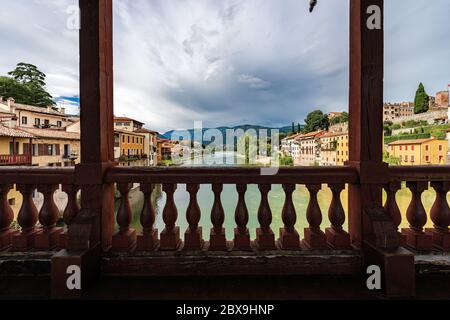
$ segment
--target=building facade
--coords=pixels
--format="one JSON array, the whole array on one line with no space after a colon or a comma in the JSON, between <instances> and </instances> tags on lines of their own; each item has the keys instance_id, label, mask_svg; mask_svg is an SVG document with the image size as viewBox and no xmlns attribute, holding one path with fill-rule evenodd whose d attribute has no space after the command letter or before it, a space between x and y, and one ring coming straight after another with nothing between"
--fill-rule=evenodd
<instances>
[{"instance_id":1,"label":"building facade","mask_svg":"<svg viewBox=\"0 0 450 320\"><path fill-rule=\"evenodd\" d=\"M402 140L388 144L388 153L391 155L400 159L400 165L441 165L446 163L446 161L448 150L448 142L444 140L438 140L435 138L428 139Z\"/></svg>"},{"instance_id":2,"label":"building facade","mask_svg":"<svg viewBox=\"0 0 450 320\"><path fill-rule=\"evenodd\" d=\"M319 143L320 141L320 137L326 133L325 131L317 131L306 134L299 135L296 139L296 143L298 144L299 148L299 156L294 157L294 164L302 166L309 166L318 165L320 161L320 147Z\"/></svg>"}]
</instances>

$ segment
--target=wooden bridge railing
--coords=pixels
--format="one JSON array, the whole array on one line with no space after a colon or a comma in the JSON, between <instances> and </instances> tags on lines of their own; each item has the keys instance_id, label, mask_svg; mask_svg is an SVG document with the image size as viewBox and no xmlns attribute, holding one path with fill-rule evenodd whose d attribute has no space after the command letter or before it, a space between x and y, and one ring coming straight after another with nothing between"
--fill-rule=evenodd
<instances>
[{"instance_id":1,"label":"wooden bridge railing","mask_svg":"<svg viewBox=\"0 0 450 320\"><path fill-rule=\"evenodd\" d=\"M206 242L209 251L225 251L232 247L237 250L251 250L251 241L248 228L249 215L245 199L248 184L257 184L261 195L258 216L259 227L256 231L257 235L254 245L260 250L274 250L278 248L289 250L299 250L303 247L313 249L351 249L349 234L343 230L345 216L340 197L345 185L358 182L357 171L350 167L338 168L282 168L276 176L262 176L259 168L175 168L163 169L129 168L115 167L107 171L106 183L116 183L121 194L120 205L117 216L117 222L120 228L112 240L113 251L129 251L136 247L138 251L154 250L158 245L158 236L154 226L155 220L155 211L150 200L152 191L152 184L162 184L166 197L166 201L163 211L163 218L165 227L160 236L159 246L160 250L178 250L182 243L185 250L202 250ZM145 196L145 201L140 219L142 230L141 235L136 235L136 231L130 228L132 215L128 195L133 183L138 183ZM174 198L174 194L179 184L184 185L191 198L185 215L189 226L182 241L177 223L179 214ZM324 233L321 229L322 215L317 199L317 193L326 183L332 191L333 196L328 213L331 226ZM268 201L268 194L274 184L282 185L286 197L282 212L273 213ZM310 194L309 204L306 212L296 212L292 198L295 187L300 184L305 185ZM224 211L221 199L224 184L235 185L238 199L234 213ZM197 198L200 185L210 185L214 195L213 205L210 212L201 212ZM234 214L236 227L232 244L227 243L224 226L225 215ZM208 242L202 238L202 227L198 225L202 214L209 214L213 226ZM305 230L305 238L302 243L295 227L298 214L306 215L309 226ZM278 242L271 227L273 214L281 215L284 226L280 231Z\"/></svg>"},{"instance_id":2,"label":"wooden bridge railing","mask_svg":"<svg viewBox=\"0 0 450 320\"><path fill-rule=\"evenodd\" d=\"M26 251L30 250L41 251L50 251L60 248L66 248L67 228L62 227L60 219L63 218L64 225L69 226L79 211L77 198L78 188L75 183L74 168L43 169L39 168L0 168L0 250L10 249L14 251ZM14 215L7 198L8 194L14 187L22 196L22 202L17 218L17 223L20 229L16 230L11 227L14 219ZM67 194L68 200L62 217L54 199L55 191L60 189ZM38 210L33 200L35 192L43 193L43 200L42 207Z\"/></svg>"},{"instance_id":3,"label":"wooden bridge railing","mask_svg":"<svg viewBox=\"0 0 450 320\"><path fill-rule=\"evenodd\" d=\"M397 228L402 224L402 216L405 216L410 227L402 230L402 244L406 245L413 249L429 251L434 249L450 251L450 234L449 230L450 222L450 210L447 199L447 195L450 189L450 167L446 166L413 166L409 167L390 167L390 182L384 186L387 196L385 208L390 215ZM406 187L411 191L412 195L410 203L405 215L401 213L396 198L396 194L402 187L402 183L406 183ZM428 216L422 201L422 193L432 187L437 195ZM434 228L428 229L424 229L430 218L433 223Z\"/></svg>"}]
</instances>

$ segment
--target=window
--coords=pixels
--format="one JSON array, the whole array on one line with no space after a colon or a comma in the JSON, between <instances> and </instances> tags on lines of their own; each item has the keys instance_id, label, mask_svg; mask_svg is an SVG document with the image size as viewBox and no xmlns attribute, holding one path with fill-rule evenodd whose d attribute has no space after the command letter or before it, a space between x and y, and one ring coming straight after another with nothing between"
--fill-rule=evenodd
<instances>
[{"instance_id":1,"label":"window","mask_svg":"<svg viewBox=\"0 0 450 320\"><path fill-rule=\"evenodd\" d=\"M36 144L33 144L32 147L32 156L37 156L38 154L38 149Z\"/></svg>"},{"instance_id":2,"label":"window","mask_svg":"<svg viewBox=\"0 0 450 320\"><path fill-rule=\"evenodd\" d=\"M401 152L403 148L402 147L401 145L399 148L399 149Z\"/></svg>"},{"instance_id":3,"label":"window","mask_svg":"<svg viewBox=\"0 0 450 320\"><path fill-rule=\"evenodd\" d=\"M411 157L411 162L415 162L415 158L413 154Z\"/></svg>"},{"instance_id":4,"label":"window","mask_svg":"<svg viewBox=\"0 0 450 320\"><path fill-rule=\"evenodd\" d=\"M430 161L430 157L428 156L426 156L425 159L426 162L429 162Z\"/></svg>"},{"instance_id":5,"label":"window","mask_svg":"<svg viewBox=\"0 0 450 320\"><path fill-rule=\"evenodd\" d=\"M44 123L47 127L50 123L51 122L47 119L46 120L45 118Z\"/></svg>"},{"instance_id":6,"label":"window","mask_svg":"<svg viewBox=\"0 0 450 320\"><path fill-rule=\"evenodd\" d=\"M47 155L54 155L54 145L47 145Z\"/></svg>"},{"instance_id":7,"label":"window","mask_svg":"<svg viewBox=\"0 0 450 320\"><path fill-rule=\"evenodd\" d=\"M57 127L60 128L62 127L62 122L61 121L57 121Z\"/></svg>"},{"instance_id":8,"label":"window","mask_svg":"<svg viewBox=\"0 0 450 320\"><path fill-rule=\"evenodd\" d=\"M125 136L123 134L122 138L122 142L125 143Z\"/></svg>"},{"instance_id":9,"label":"window","mask_svg":"<svg viewBox=\"0 0 450 320\"><path fill-rule=\"evenodd\" d=\"M27 125L27 121L28 123L27 118L27 117L22 117L22 125Z\"/></svg>"},{"instance_id":10,"label":"window","mask_svg":"<svg viewBox=\"0 0 450 320\"><path fill-rule=\"evenodd\" d=\"M128 138L127 141L128 139L128 143L130 143L130 136L126 137Z\"/></svg>"},{"instance_id":11,"label":"window","mask_svg":"<svg viewBox=\"0 0 450 320\"><path fill-rule=\"evenodd\" d=\"M132 142L134 145L135 141L135 137L132 138Z\"/></svg>"},{"instance_id":12,"label":"window","mask_svg":"<svg viewBox=\"0 0 450 320\"><path fill-rule=\"evenodd\" d=\"M408 162L408 155L406 155L405 158L405 162Z\"/></svg>"},{"instance_id":13,"label":"window","mask_svg":"<svg viewBox=\"0 0 450 320\"><path fill-rule=\"evenodd\" d=\"M426 145L425 148L426 151L429 151L429 145Z\"/></svg>"},{"instance_id":14,"label":"window","mask_svg":"<svg viewBox=\"0 0 450 320\"><path fill-rule=\"evenodd\" d=\"M439 145L439 151L443 151L443 145Z\"/></svg>"},{"instance_id":15,"label":"window","mask_svg":"<svg viewBox=\"0 0 450 320\"><path fill-rule=\"evenodd\" d=\"M35 124L36 126L40 126L41 122L39 118L36 118L35 120Z\"/></svg>"},{"instance_id":16,"label":"window","mask_svg":"<svg viewBox=\"0 0 450 320\"><path fill-rule=\"evenodd\" d=\"M411 145L411 149L413 152L415 148L414 144L412 147Z\"/></svg>"},{"instance_id":17,"label":"window","mask_svg":"<svg viewBox=\"0 0 450 320\"><path fill-rule=\"evenodd\" d=\"M405 151L408 151L408 146L405 146Z\"/></svg>"}]
</instances>

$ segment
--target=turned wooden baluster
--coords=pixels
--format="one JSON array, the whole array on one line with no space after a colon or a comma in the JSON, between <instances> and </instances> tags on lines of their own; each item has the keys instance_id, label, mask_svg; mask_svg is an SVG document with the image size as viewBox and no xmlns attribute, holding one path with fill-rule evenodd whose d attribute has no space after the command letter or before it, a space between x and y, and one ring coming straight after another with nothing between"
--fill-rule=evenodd
<instances>
[{"instance_id":1,"label":"turned wooden baluster","mask_svg":"<svg viewBox=\"0 0 450 320\"><path fill-rule=\"evenodd\" d=\"M68 202L63 214L63 219L66 226L70 226L80 211L80 208L77 197L80 187L76 185L63 185L62 190L66 193L68 198Z\"/></svg>"},{"instance_id":2,"label":"turned wooden baluster","mask_svg":"<svg viewBox=\"0 0 450 320\"><path fill-rule=\"evenodd\" d=\"M401 189L401 183L399 182L392 182L383 186L387 194L387 197L384 209L389 214L396 229L398 230L399 227L401 223L402 219L401 213L396 200L396 196L397 192Z\"/></svg>"},{"instance_id":3,"label":"turned wooden baluster","mask_svg":"<svg viewBox=\"0 0 450 320\"><path fill-rule=\"evenodd\" d=\"M36 224L38 220L38 211L34 203L33 198L33 193L35 190L35 185L25 185L19 184L15 187L22 195L23 198L22 205L19 212L17 221L21 228L21 232L18 236L13 236L12 241L12 249L15 251L26 251L32 248L34 244L34 237L37 231L36 228Z\"/></svg>"},{"instance_id":4,"label":"turned wooden baluster","mask_svg":"<svg viewBox=\"0 0 450 320\"><path fill-rule=\"evenodd\" d=\"M130 206L129 197L129 193L134 184L130 183L118 183L117 188L121 195L119 208L117 214L117 223L119 227L119 230L117 234L113 236L112 246L114 251L126 252L133 250L136 245L136 231L130 227L132 220L132 211Z\"/></svg>"},{"instance_id":5,"label":"turned wooden baluster","mask_svg":"<svg viewBox=\"0 0 450 320\"><path fill-rule=\"evenodd\" d=\"M235 230L234 247L238 250L251 250L251 245L249 231L247 226L249 219L249 214L245 199L245 195L247 190L247 185L243 184L237 184L236 187L238 194L238 201L235 212L235 220L237 227Z\"/></svg>"},{"instance_id":6,"label":"turned wooden baluster","mask_svg":"<svg viewBox=\"0 0 450 320\"><path fill-rule=\"evenodd\" d=\"M272 214L270 206L268 199L268 194L271 189L271 184L260 184L259 188L261 195L261 200L260 205L258 211L258 219L260 227L257 231L257 236L256 243L259 249L264 250L271 250L276 249L275 243L275 239L274 234L270 226L272 222Z\"/></svg>"},{"instance_id":7,"label":"turned wooden baluster","mask_svg":"<svg viewBox=\"0 0 450 320\"><path fill-rule=\"evenodd\" d=\"M198 226L200 221L201 215L201 210L198 203L197 196L200 186L199 184L187 184L186 189L190 195L190 199L188 207L186 213L186 218L189 225L188 229L185 234L185 239L184 250L200 250L203 246L204 242L202 238L202 228Z\"/></svg>"},{"instance_id":8,"label":"turned wooden baluster","mask_svg":"<svg viewBox=\"0 0 450 320\"><path fill-rule=\"evenodd\" d=\"M157 247L158 243L158 230L155 229L154 226L156 219L156 213L151 200L152 194L154 190L154 185L150 184L141 184L140 189L144 196L144 202L140 217L140 221L142 228L142 234L137 236L137 251L149 251L153 250Z\"/></svg>"},{"instance_id":9,"label":"turned wooden baluster","mask_svg":"<svg viewBox=\"0 0 450 320\"><path fill-rule=\"evenodd\" d=\"M318 193L321 189L321 185L317 184L308 184L306 186L309 192L310 196L306 214L307 216L307 220L309 224L309 228L305 228L304 233L305 235L304 244L311 249L327 249L327 244L325 234L321 231L322 217L322 213L318 201L317 197Z\"/></svg>"},{"instance_id":10,"label":"turned wooden baluster","mask_svg":"<svg viewBox=\"0 0 450 320\"><path fill-rule=\"evenodd\" d=\"M227 245L226 241L225 230L223 227L225 215L221 200L221 194L223 190L223 184L213 184L212 188L214 195L214 201L211 213L211 219L213 226L211 230L210 241L210 250L222 251L227 249Z\"/></svg>"},{"instance_id":11,"label":"turned wooden baluster","mask_svg":"<svg viewBox=\"0 0 450 320\"><path fill-rule=\"evenodd\" d=\"M163 184L163 190L166 194L166 202L165 206L163 210L163 220L165 224L165 228L161 234L160 239L160 246L161 250L177 250L181 244L180 235L180 228L175 226L178 217L178 213L174 198L174 194L177 188L177 184Z\"/></svg>"},{"instance_id":12,"label":"turned wooden baluster","mask_svg":"<svg viewBox=\"0 0 450 320\"><path fill-rule=\"evenodd\" d=\"M329 188L331 189L332 193L332 201L331 201L328 213L328 217L331 224L331 228L326 228L326 233L327 241L329 246L335 249L351 249L351 242L350 235L342 229L346 218L344 209L342 205L341 198L341 193L345 188L345 184L329 184Z\"/></svg>"},{"instance_id":13,"label":"turned wooden baluster","mask_svg":"<svg viewBox=\"0 0 450 320\"><path fill-rule=\"evenodd\" d=\"M11 225L14 219L14 214L12 209L9 204L7 197L9 192L13 186L11 185L0 185L0 251L9 248L12 240L12 236L17 234L17 231L10 229Z\"/></svg>"},{"instance_id":14,"label":"turned wooden baluster","mask_svg":"<svg viewBox=\"0 0 450 320\"><path fill-rule=\"evenodd\" d=\"M407 182L407 187L411 190L412 194L412 198L409 206L407 210L407 219L410 225L410 229L404 229L403 232L406 236L407 244L413 248L419 250L432 250L432 239L431 235L424 233L423 229L427 222L427 214L423 205L421 197L422 193L428 188L428 182Z\"/></svg>"},{"instance_id":15,"label":"turned wooden baluster","mask_svg":"<svg viewBox=\"0 0 450 320\"><path fill-rule=\"evenodd\" d=\"M450 189L450 182L432 182L431 185L435 189L436 193L436 199L434 204L430 212L431 218L434 224L434 228L432 231L433 241L436 246L443 250L450 250L450 234L449 230L450 222L450 210L449 205L447 199L447 194Z\"/></svg>"},{"instance_id":16,"label":"turned wooden baluster","mask_svg":"<svg viewBox=\"0 0 450 320\"><path fill-rule=\"evenodd\" d=\"M296 185L293 184L283 185L283 189L285 193L285 200L284 205L282 211L282 219L285 227L280 229L280 237L279 242L282 249L289 250L295 250L300 249L300 238L298 233L295 229L295 225L297 221L297 216L293 201L293 192L295 191Z\"/></svg>"}]
</instances>

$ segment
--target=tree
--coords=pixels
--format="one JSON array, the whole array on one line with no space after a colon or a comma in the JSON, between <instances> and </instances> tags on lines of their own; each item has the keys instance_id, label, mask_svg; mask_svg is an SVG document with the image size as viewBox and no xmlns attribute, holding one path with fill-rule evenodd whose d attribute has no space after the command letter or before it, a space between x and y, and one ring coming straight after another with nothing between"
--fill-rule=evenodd
<instances>
[{"instance_id":1,"label":"tree","mask_svg":"<svg viewBox=\"0 0 450 320\"><path fill-rule=\"evenodd\" d=\"M40 107L55 106L56 104L53 100L51 95L46 91L45 87L46 83L45 84L46 75L40 71L39 71L37 67L31 64L19 63L14 70L7 74L12 78L5 77L1 77L0 82L0 95L8 98L10 97L14 98L17 103L32 105Z\"/></svg>"},{"instance_id":2,"label":"tree","mask_svg":"<svg viewBox=\"0 0 450 320\"><path fill-rule=\"evenodd\" d=\"M345 123L349 121L349 114L347 112L343 112L340 116L337 116L331 119L330 121L331 125L337 125L335 124Z\"/></svg>"},{"instance_id":3,"label":"tree","mask_svg":"<svg viewBox=\"0 0 450 320\"><path fill-rule=\"evenodd\" d=\"M297 133L300 133L301 131L301 126L299 122L297 125Z\"/></svg>"},{"instance_id":4,"label":"tree","mask_svg":"<svg viewBox=\"0 0 450 320\"><path fill-rule=\"evenodd\" d=\"M295 125L293 121L292 123L292 134L296 133L295 132Z\"/></svg>"},{"instance_id":5,"label":"tree","mask_svg":"<svg viewBox=\"0 0 450 320\"><path fill-rule=\"evenodd\" d=\"M320 130L328 130L330 123L328 116L321 111L319 109L308 114L307 118L305 120L305 130L304 128L305 133L307 133Z\"/></svg>"},{"instance_id":6,"label":"tree","mask_svg":"<svg viewBox=\"0 0 450 320\"><path fill-rule=\"evenodd\" d=\"M395 157L395 156L389 154L389 152L385 151L383 153L383 162L384 162L390 165L400 165L401 163L401 161L399 157Z\"/></svg>"},{"instance_id":7,"label":"tree","mask_svg":"<svg viewBox=\"0 0 450 320\"><path fill-rule=\"evenodd\" d=\"M417 88L414 104L414 110L415 114L418 114L426 112L429 110L429 96L428 96L422 83L420 83L418 89Z\"/></svg>"}]
</instances>

